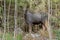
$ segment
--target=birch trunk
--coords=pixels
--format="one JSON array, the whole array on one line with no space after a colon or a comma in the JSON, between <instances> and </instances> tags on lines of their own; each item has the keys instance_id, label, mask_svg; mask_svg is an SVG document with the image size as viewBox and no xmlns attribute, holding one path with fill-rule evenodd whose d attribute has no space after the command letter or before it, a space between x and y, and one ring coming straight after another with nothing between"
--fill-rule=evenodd
<instances>
[{"instance_id":1,"label":"birch trunk","mask_svg":"<svg viewBox=\"0 0 60 40\"><path fill-rule=\"evenodd\" d=\"M17 40L16 35L17 37L17 0L15 0L15 8L14 19L15 24L14 31L14 40Z\"/></svg>"},{"instance_id":2,"label":"birch trunk","mask_svg":"<svg viewBox=\"0 0 60 40\"><path fill-rule=\"evenodd\" d=\"M8 8L8 12L7 19L7 23L8 33L9 31L9 14L10 12L11 0L10 0Z\"/></svg>"},{"instance_id":3,"label":"birch trunk","mask_svg":"<svg viewBox=\"0 0 60 40\"><path fill-rule=\"evenodd\" d=\"M52 40L52 34L51 27L49 22L50 16L50 0L48 0L48 24L47 28L49 35L49 40Z\"/></svg>"},{"instance_id":4,"label":"birch trunk","mask_svg":"<svg viewBox=\"0 0 60 40\"><path fill-rule=\"evenodd\" d=\"M7 40L5 39L6 29L6 0L4 0L4 8L3 19L4 31L2 40Z\"/></svg>"}]
</instances>

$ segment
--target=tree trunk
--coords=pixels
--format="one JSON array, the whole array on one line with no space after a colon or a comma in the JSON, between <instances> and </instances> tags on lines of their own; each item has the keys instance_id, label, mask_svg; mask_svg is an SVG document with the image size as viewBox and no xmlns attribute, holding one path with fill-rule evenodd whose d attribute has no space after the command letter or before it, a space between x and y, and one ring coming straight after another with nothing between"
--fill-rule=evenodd
<instances>
[{"instance_id":1,"label":"tree trunk","mask_svg":"<svg viewBox=\"0 0 60 40\"><path fill-rule=\"evenodd\" d=\"M52 40L52 34L51 27L49 22L50 16L50 0L48 0L48 23L47 30L49 34L49 40Z\"/></svg>"},{"instance_id":2,"label":"tree trunk","mask_svg":"<svg viewBox=\"0 0 60 40\"><path fill-rule=\"evenodd\" d=\"M10 12L11 0L10 0L8 8L8 12L7 19L7 23L8 33L9 31L9 14Z\"/></svg>"},{"instance_id":3,"label":"tree trunk","mask_svg":"<svg viewBox=\"0 0 60 40\"><path fill-rule=\"evenodd\" d=\"M14 40L18 40L16 39L17 33L17 0L15 0L15 8L14 19L15 24L14 29Z\"/></svg>"},{"instance_id":4,"label":"tree trunk","mask_svg":"<svg viewBox=\"0 0 60 40\"><path fill-rule=\"evenodd\" d=\"M3 19L4 31L2 40L7 40L5 39L6 29L6 0L4 0L4 8Z\"/></svg>"}]
</instances>

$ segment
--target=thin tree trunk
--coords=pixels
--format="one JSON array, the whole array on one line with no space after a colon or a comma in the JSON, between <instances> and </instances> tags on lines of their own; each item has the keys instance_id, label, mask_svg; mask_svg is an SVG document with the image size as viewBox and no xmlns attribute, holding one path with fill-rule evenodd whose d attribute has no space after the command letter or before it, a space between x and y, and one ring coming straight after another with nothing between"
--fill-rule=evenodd
<instances>
[{"instance_id":1,"label":"thin tree trunk","mask_svg":"<svg viewBox=\"0 0 60 40\"><path fill-rule=\"evenodd\" d=\"M51 16L52 14L52 10L53 12L52 7L52 0L51 3Z\"/></svg>"},{"instance_id":2,"label":"thin tree trunk","mask_svg":"<svg viewBox=\"0 0 60 40\"><path fill-rule=\"evenodd\" d=\"M9 31L9 14L10 12L11 0L10 0L8 10L7 22L7 23L8 33Z\"/></svg>"},{"instance_id":3,"label":"thin tree trunk","mask_svg":"<svg viewBox=\"0 0 60 40\"><path fill-rule=\"evenodd\" d=\"M17 0L15 0L15 8L14 19L15 23L14 32L14 40L18 40L16 39L17 33Z\"/></svg>"},{"instance_id":4,"label":"thin tree trunk","mask_svg":"<svg viewBox=\"0 0 60 40\"><path fill-rule=\"evenodd\" d=\"M56 17L58 15L57 6L57 4L55 4L56 6L55 13L56 11Z\"/></svg>"},{"instance_id":5,"label":"thin tree trunk","mask_svg":"<svg viewBox=\"0 0 60 40\"><path fill-rule=\"evenodd\" d=\"M48 25L47 29L49 34L49 40L52 40L52 34L51 27L49 22L50 14L50 0L48 0Z\"/></svg>"},{"instance_id":6,"label":"thin tree trunk","mask_svg":"<svg viewBox=\"0 0 60 40\"><path fill-rule=\"evenodd\" d=\"M2 19L0 19L0 28L2 25ZM1 8L2 6L2 0L1 1ZM2 10L0 10L0 13L2 13ZM2 40L2 38L0 39ZM2 18L2 17L1 16L1 18ZM1 31L2 31L2 30L1 29ZM1 34L0 33L0 35L1 35Z\"/></svg>"},{"instance_id":7,"label":"thin tree trunk","mask_svg":"<svg viewBox=\"0 0 60 40\"><path fill-rule=\"evenodd\" d=\"M5 40L6 28L6 0L4 0L4 8L3 19L4 31L3 36L3 40Z\"/></svg>"}]
</instances>

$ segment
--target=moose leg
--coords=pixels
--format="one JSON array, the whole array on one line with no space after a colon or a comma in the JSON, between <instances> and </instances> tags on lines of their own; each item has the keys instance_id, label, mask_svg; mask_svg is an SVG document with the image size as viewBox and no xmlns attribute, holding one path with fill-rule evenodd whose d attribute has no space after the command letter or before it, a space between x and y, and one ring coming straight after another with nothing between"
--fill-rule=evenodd
<instances>
[{"instance_id":1,"label":"moose leg","mask_svg":"<svg viewBox=\"0 0 60 40\"><path fill-rule=\"evenodd\" d=\"M45 26L43 25L42 24L43 30L44 31L45 30Z\"/></svg>"},{"instance_id":2,"label":"moose leg","mask_svg":"<svg viewBox=\"0 0 60 40\"><path fill-rule=\"evenodd\" d=\"M38 29L38 25L35 25L34 30L35 34L36 33Z\"/></svg>"},{"instance_id":3,"label":"moose leg","mask_svg":"<svg viewBox=\"0 0 60 40\"><path fill-rule=\"evenodd\" d=\"M47 30L48 25L48 21L46 19L45 21L45 29Z\"/></svg>"},{"instance_id":4,"label":"moose leg","mask_svg":"<svg viewBox=\"0 0 60 40\"><path fill-rule=\"evenodd\" d=\"M32 25L29 24L29 33L33 32L32 31Z\"/></svg>"},{"instance_id":5,"label":"moose leg","mask_svg":"<svg viewBox=\"0 0 60 40\"><path fill-rule=\"evenodd\" d=\"M47 29L47 27L45 23L42 23L42 25L43 31Z\"/></svg>"}]
</instances>

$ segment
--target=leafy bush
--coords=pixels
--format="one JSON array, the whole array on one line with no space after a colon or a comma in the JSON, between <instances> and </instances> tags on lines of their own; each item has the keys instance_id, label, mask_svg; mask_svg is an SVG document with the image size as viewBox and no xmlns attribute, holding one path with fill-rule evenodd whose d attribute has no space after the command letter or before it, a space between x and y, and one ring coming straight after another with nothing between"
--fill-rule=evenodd
<instances>
[{"instance_id":1,"label":"leafy bush","mask_svg":"<svg viewBox=\"0 0 60 40\"><path fill-rule=\"evenodd\" d=\"M54 34L56 35L56 39L59 40L60 40L60 29L58 30L53 30Z\"/></svg>"}]
</instances>

